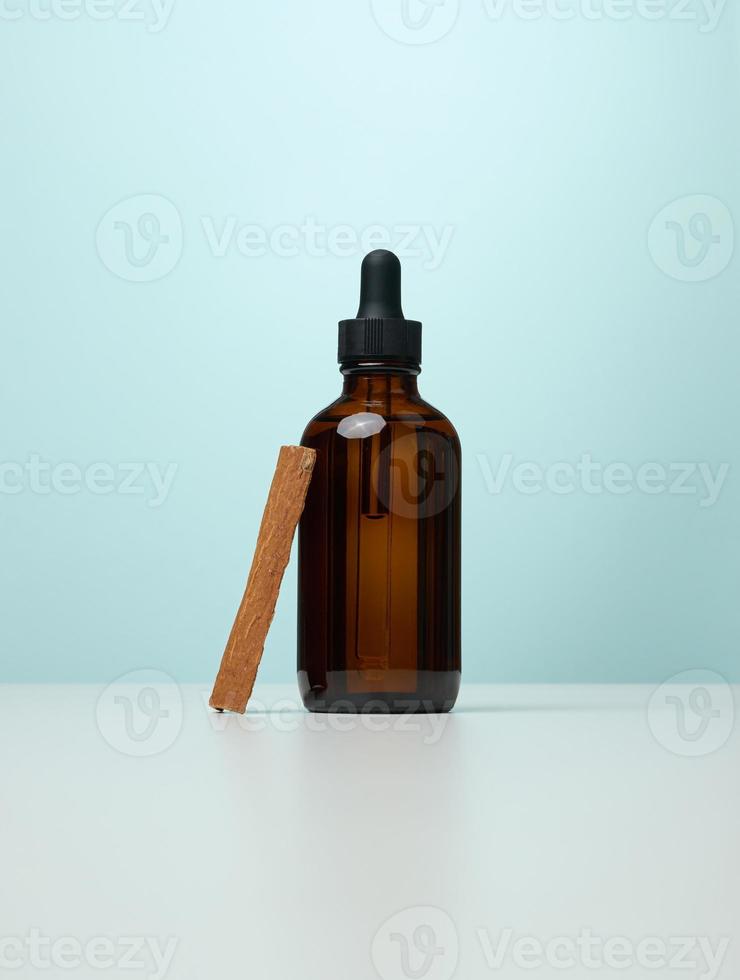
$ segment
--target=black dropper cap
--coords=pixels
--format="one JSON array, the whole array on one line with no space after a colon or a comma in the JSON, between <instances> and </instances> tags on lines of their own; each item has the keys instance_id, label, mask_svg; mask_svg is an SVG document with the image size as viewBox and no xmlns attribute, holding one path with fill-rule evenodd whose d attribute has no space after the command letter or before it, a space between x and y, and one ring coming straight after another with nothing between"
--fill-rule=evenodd
<instances>
[{"instance_id":1,"label":"black dropper cap","mask_svg":"<svg viewBox=\"0 0 740 980\"><path fill-rule=\"evenodd\" d=\"M367 254L362 262L361 275L360 303L356 318L339 321L338 361L343 365L399 363L418 368L421 361L421 322L405 319L401 303L401 266L396 254L379 248Z\"/></svg>"}]
</instances>

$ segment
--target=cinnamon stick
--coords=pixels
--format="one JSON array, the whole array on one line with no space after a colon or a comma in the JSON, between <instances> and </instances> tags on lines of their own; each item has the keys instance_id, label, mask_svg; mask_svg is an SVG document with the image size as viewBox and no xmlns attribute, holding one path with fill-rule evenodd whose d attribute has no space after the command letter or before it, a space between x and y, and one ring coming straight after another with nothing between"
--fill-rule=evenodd
<instances>
[{"instance_id":1,"label":"cinnamon stick","mask_svg":"<svg viewBox=\"0 0 740 980\"><path fill-rule=\"evenodd\" d=\"M279 455L262 520L246 587L225 649L209 703L214 708L244 713L253 688L268 631L273 618L280 586L289 558L294 531L302 512L316 457L316 450L295 446L281 446Z\"/></svg>"}]
</instances>

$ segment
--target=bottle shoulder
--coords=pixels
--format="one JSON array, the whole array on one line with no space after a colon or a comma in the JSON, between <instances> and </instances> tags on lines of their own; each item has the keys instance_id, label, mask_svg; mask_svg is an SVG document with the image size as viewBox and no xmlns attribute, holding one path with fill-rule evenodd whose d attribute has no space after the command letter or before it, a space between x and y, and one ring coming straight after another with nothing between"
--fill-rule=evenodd
<instances>
[{"instance_id":1,"label":"bottle shoulder","mask_svg":"<svg viewBox=\"0 0 740 980\"><path fill-rule=\"evenodd\" d=\"M342 423L352 417L361 415L367 417L367 424L371 426L373 415L384 423L397 422L437 432L459 443L458 435L452 422L442 412L419 396L394 396L389 402L361 400L350 396L342 395L319 412L310 420L305 428L301 441L304 445L306 440L330 430L341 429Z\"/></svg>"}]
</instances>

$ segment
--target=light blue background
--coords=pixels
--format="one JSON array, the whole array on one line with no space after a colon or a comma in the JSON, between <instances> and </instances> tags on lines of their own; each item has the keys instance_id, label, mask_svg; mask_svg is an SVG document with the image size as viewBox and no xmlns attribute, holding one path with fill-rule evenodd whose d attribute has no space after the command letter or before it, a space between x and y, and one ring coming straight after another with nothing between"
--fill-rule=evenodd
<instances>
[{"instance_id":1,"label":"light blue background","mask_svg":"<svg viewBox=\"0 0 740 980\"><path fill-rule=\"evenodd\" d=\"M660 681L681 670L706 666L738 681L740 551L738 258L708 282L688 282L659 270L648 246L648 228L662 207L692 194L716 197L728 210L716 249L727 248L733 217L740 216L737 7L728 4L715 31L701 32L704 15L692 21L591 18L525 20L510 10L497 22L480 2L462 1L454 27L431 44L394 41L393 4L342 1L266 3L176 0L165 29L153 34L141 21L37 18L19 0L4 1L22 17L0 21L1 94L2 462L25 464L33 453L52 463L135 462L178 466L171 492L161 507L151 507L149 493L0 493L2 549L1 680L105 681L138 667L158 667L182 681L212 679L241 594L278 445L297 440L307 419L337 395L336 320L355 313L360 247L348 254L244 256L233 246L220 258L209 247L202 223L299 227L309 215L326 228L413 225L452 228L452 240L437 268L424 256L404 259L405 312L424 321L423 394L456 422L464 447L464 675L475 681ZM731 464L717 504L701 508L699 494L621 494L488 492L478 456L495 468L507 452L515 462L600 461ZM96 229L113 204L140 194L160 195L174 203L183 223L183 254L168 276L134 283L109 271L96 247ZM294 677L295 564L289 568L261 670L264 681Z\"/></svg>"}]
</instances>

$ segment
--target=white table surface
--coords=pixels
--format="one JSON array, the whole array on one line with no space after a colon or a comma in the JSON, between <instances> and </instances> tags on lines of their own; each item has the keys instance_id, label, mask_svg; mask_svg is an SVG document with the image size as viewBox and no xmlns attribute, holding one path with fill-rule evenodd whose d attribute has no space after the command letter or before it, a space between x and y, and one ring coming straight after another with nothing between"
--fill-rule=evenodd
<instances>
[{"instance_id":1,"label":"white table surface","mask_svg":"<svg viewBox=\"0 0 740 980\"><path fill-rule=\"evenodd\" d=\"M0 972L12 977L256 978L336 980L506 977L663 977L737 980L740 975L740 734L732 711L738 690L711 689L711 711L701 729L703 702L688 704L690 686L679 690L687 711L681 728L680 706L648 687L464 687L458 709L445 719L308 715L297 705L295 688L257 687L262 708L244 717L210 712L205 686L168 686L135 673L118 686L5 686L0 689L0 745L2 749L2 885L0 901ZM674 940L693 941L681 970ZM704 962L707 942L720 969Z\"/></svg>"}]
</instances>

